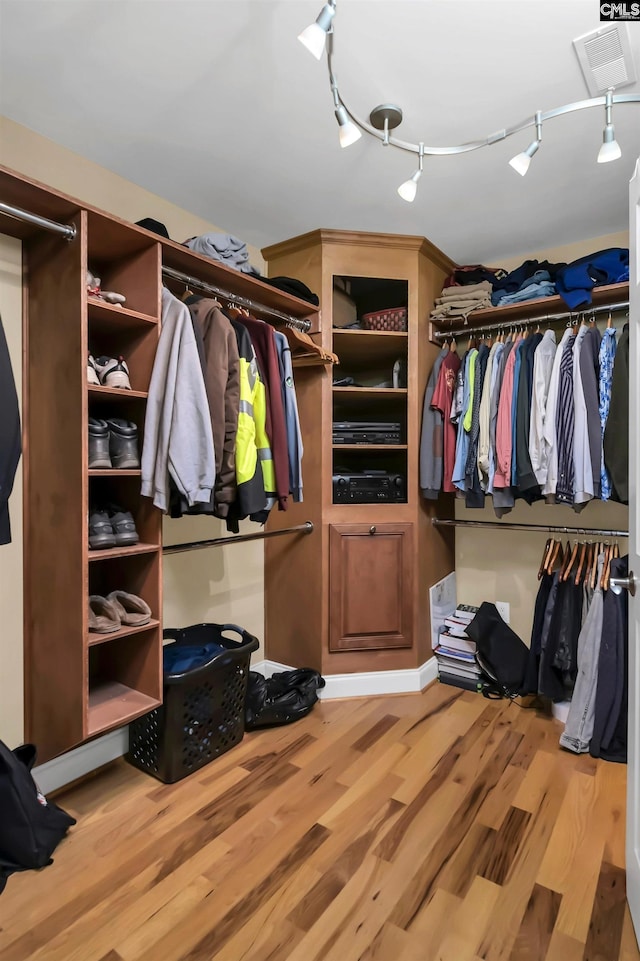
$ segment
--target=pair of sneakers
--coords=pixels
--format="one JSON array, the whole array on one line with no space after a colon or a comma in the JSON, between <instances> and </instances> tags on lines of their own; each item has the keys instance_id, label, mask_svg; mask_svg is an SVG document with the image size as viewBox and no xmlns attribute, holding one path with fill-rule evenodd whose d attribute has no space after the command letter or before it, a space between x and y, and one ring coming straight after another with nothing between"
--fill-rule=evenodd
<instances>
[{"instance_id":1,"label":"pair of sneakers","mask_svg":"<svg viewBox=\"0 0 640 961\"><path fill-rule=\"evenodd\" d=\"M122 356L111 358L103 355L95 358L89 352L87 366L87 381L88 385L131 390L128 367Z\"/></svg>"},{"instance_id":2,"label":"pair of sneakers","mask_svg":"<svg viewBox=\"0 0 640 961\"><path fill-rule=\"evenodd\" d=\"M93 469L113 468L122 470L140 468L140 462L138 450L138 432L136 424L123 418L116 417L105 419L90 416L88 422L88 468Z\"/></svg>"},{"instance_id":3,"label":"pair of sneakers","mask_svg":"<svg viewBox=\"0 0 640 961\"><path fill-rule=\"evenodd\" d=\"M133 546L139 542L139 537L132 514L115 504L109 504L103 507L98 505L91 510L89 518L89 547L93 550L101 550L121 546Z\"/></svg>"}]
</instances>

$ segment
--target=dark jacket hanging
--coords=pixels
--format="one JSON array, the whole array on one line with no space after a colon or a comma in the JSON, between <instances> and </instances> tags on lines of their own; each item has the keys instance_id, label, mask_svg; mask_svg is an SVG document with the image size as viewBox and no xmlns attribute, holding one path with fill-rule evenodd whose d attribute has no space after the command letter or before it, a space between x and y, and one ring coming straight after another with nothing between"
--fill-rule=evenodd
<instances>
[{"instance_id":1,"label":"dark jacket hanging","mask_svg":"<svg viewBox=\"0 0 640 961\"><path fill-rule=\"evenodd\" d=\"M614 499L628 504L629 436L629 324L625 324L616 352L613 373L610 408L604 435L604 455L605 465L611 477L614 491Z\"/></svg>"},{"instance_id":2,"label":"dark jacket hanging","mask_svg":"<svg viewBox=\"0 0 640 961\"><path fill-rule=\"evenodd\" d=\"M2 322L0 317L0 545L11 543L11 532L8 505L8 500L13 488L14 479L21 453L21 432L18 401L8 348Z\"/></svg>"}]
</instances>

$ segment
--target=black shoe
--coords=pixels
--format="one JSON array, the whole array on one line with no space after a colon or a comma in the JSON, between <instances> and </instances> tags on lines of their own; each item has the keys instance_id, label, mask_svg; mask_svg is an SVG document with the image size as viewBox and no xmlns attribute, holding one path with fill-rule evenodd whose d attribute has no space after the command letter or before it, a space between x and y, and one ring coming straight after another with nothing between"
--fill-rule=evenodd
<instances>
[{"instance_id":1,"label":"black shoe","mask_svg":"<svg viewBox=\"0 0 640 961\"><path fill-rule=\"evenodd\" d=\"M99 509L95 509L90 512L89 521L89 545L91 549L95 550L111 548L116 546L116 538L110 517L106 510Z\"/></svg>"},{"instance_id":2,"label":"black shoe","mask_svg":"<svg viewBox=\"0 0 640 961\"><path fill-rule=\"evenodd\" d=\"M110 455L109 427L106 421L98 418L89 417L88 426L88 466L90 469L107 468L112 468L112 463Z\"/></svg>"},{"instance_id":3,"label":"black shoe","mask_svg":"<svg viewBox=\"0 0 640 961\"><path fill-rule=\"evenodd\" d=\"M132 514L115 505L109 505L107 509L108 515L115 538L115 546L130 546L139 543L139 537Z\"/></svg>"},{"instance_id":4,"label":"black shoe","mask_svg":"<svg viewBox=\"0 0 640 961\"><path fill-rule=\"evenodd\" d=\"M112 466L116 469L138 469L140 465L138 450L138 437L136 424L121 418L110 418L107 422L110 433L109 442L109 450Z\"/></svg>"}]
</instances>

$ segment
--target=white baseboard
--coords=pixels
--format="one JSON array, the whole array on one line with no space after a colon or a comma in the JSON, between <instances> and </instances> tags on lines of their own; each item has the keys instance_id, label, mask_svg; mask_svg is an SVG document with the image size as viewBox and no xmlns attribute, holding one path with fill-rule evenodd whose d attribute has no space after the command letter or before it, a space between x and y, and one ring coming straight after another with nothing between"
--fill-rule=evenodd
<instances>
[{"instance_id":1,"label":"white baseboard","mask_svg":"<svg viewBox=\"0 0 640 961\"><path fill-rule=\"evenodd\" d=\"M128 727L123 727L83 745L34 768L33 774L40 790L44 795L59 789L109 762L126 754L129 743ZM326 686L319 693L321 699L331 699L419 692L437 678L437 660L433 658L416 669L382 671L329 675L325 676ZM270 677L274 672L293 669L274 661L264 659L251 665L251 669Z\"/></svg>"},{"instance_id":2,"label":"white baseboard","mask_svg":"<svg viewBox=\"0 0 640 961\"><path fill-rule=\"evenodd\" d=\"M330 699L419 692L437 678L437 664L435 656L419 667L414 669L380 671L345 674L325 675L326 686L318 692L321 699ZM269 678L275 671L292 670L288 666L266 659L251 667Z\"/></svg>"},{"instance_id":3,"label":"white baseboard","mask_svg":"<svg viewBox=\"0 0 640 961\"><path fill-rule=\"evenodd\" d=\"M33 776L41 792L45 795L64 786L109 762L127 754L129 743L128 727L123 727L78 747L33 769Z\"/></svg>"}]
</instances>

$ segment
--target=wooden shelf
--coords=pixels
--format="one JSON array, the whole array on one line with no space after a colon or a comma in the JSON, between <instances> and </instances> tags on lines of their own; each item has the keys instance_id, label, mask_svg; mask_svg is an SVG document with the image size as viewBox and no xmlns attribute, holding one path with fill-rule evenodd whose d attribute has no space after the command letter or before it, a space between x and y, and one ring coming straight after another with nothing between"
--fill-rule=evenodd
<instances>
[{"instance_id":1,"label":"wooden shelf","mask_svg":"<svg viewBox=\"0 0 640 961\"><path fill-rule=\"evenodd\" d=\"M86 642L88 647L104 644L109 642L155 629L160 625L160 621L156 619L151 619L147 624L138 626L125 626L116 632L108 633L100 633L90 632L87 637Z\"/></svg>"},{"instance_id":2,"label":"wooden shelf","mask_svg":"<svg viewBox=\"0 0 640 961\"><path fill-rule=\"evenodd\" d=\"M407 388L395 388L343 387L333 387L333 392L336 397L341 397L345 399L351 399L365 397L372 399L399 398L406 397L407 393Z\"/></svg>"},{"instance_id":3,"label":"wooden shelf","mask_svg":"<svg viewBox=\"0 0 640 961\"><path fill-rule=\"evenodd\" d=\"M87 385L89 400L107 399L125 402L132 399L148 399L148 391L131 390L94 385Z\"/></svg>"},{"instance_id":4,"label":"wooden shelf","mask_svg":"<svg viewBox=\"0 0 640 961\"><path fill-rule=\"evenodd\" d=\"M92 328L104 328L112 332L117 329L144 328L150 328L158 325L159 321L157 317L141 312L107 303L88 296L87 303L89 320Z\"/></svg>"},{"instance_id":5,"label":"wooden shelf","mask_svg":"<svg viewBox=\"0 0 640 961\"><path fill-rule=\"evenodd\" d=\"M161 545L144 543L139 543L132 546L125 546L94 550L89 549L88 556L89 562L134 556L158 552Z\"/></svg>"},{"instance_id":6,"label":"wooden shelf","mask_svg":"<svg viewBox=\"0 0 640 961\"><path fill-rule=\"evenodd\" d=\"M395 360L401 357L406 359L408 346L408 332L369 331L353 330L343 331L336 329L333 333L333 351L339 356L341 365L351 370L370 370L385 364L390 367Z\"/></svg>"},{"instance_id":7,"label":"wooden shelf","mask_svg":"<svg viewBox=\"0 0 640 961\"><path fill-rule=\"evenodd\" d=\"M388 452L407 450L409 445L403 444L332 444L334 451L346 450L351 451L359 451L363 450L370 451L390 451Z\"/></svg>"},{"instance_id":8,"label":"wooden shelf","mask_svg":"<svg viewBox=\"0 0 640 961\"><path fill-rule=\"evenodd\" d=\"M135 476L141 476L141 469L123 469L106 468L102 469L88 469L88 477L112 477Z\"/></svg>"},{"instance_id":9,"label":"wooden shelf","mask_svg":"<svg viewBox=\"0 0 640 961\"><path fill-rule=\"evenodd\" d=\"M123 725L159 706L161 701L130 688L118 682L112 681L97 685L89 691L87 736L90 737L114 727Z\"/></svg>"},{"instance_id":10,"label":"wooden shelf","mask_svg":"<svg viewBox=\"0 0 640 961\"><path fill-rule=\"evenodd\" d=\"M310 353L297 356L292 353L292 365L294 368L305 367L331 366L334 362L330 358L321 356L317 354Z\"/></svg>"},{"instance_id":11,"label":"wooden shelf","mask_svg":"<svg viewBox=\"0 0 640 961\"><path fill-rule=\"evenodd\" d=\"M457 327L458 318L431 322L434 330L445 332L464 333L465 327L474 328L513 321L540 318L559 313L568 313L569 309L561 296L554 296L498 307L487 308L471 312L468 316L466 325ZM572 311L577 315L583 312L588 314L590 307L605 306L609 303L628 300L629 294L629 283L625 283L595 287L592 291L592 304Z\"/></svg>"}]
</instances>

